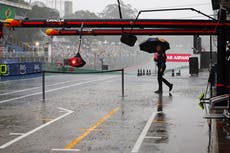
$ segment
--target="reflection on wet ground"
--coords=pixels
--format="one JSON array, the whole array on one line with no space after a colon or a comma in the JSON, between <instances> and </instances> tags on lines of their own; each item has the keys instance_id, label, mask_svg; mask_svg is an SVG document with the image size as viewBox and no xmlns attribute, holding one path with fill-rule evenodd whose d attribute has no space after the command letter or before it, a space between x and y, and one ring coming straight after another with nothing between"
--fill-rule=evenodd
<instances>
[{"instance_id":1,"label":"reflection on wet ground","mask_svg":"<svg viewBox=\"0 0 230 153\"><path fill-rule=\"evenodd\" d=\"M217 119L219 120L213 120L211 121L212 123L210 127L210 138L209 153L229 153L230 151L230 123L229 125L230 120L228 119L221 120Z\"/></svg>"},{"instance_id":2,"label":"reflection on wet ground","mask_svg":"<svg viewBox=\"0 0 230 153\"><path fill-rule=\"evenodd\" d=\"M148 132L144 142L147 143L156 143L154 144L163 143L167 143L169 138L169 135L167 129L168 127L166 119L165 120L166 115L162 112L158 112L155 117L153 121L153 123L150 128Z\"/></svg>"},{"instance_id":3,"label":"reflection on wet ground","mask_svg":"<svg viewBox=\"0 0 230 153\"><path fill-rule=\"evenodd\" d=\"M163 103L163 95L161 94L160 93L158 98L157 105L157 112L154 118L153 123L150 128L147 135L147 140L146 138L145 142L152 143L157 143L155 144L162 143L167 143L169 138L169 135L167 130L168 126L166 115L163 111L163 105L165 105L167 104L165 103L171 102L165 100L166 97L164 97L164 104ZM171 98L171 95L170 96Z\"/></svg>"},{"instance_id":4,"label":"reflection on wet ground","mask_svg":"<svg viewBox=\"0 0 230 153\"><path fill-rule=\"evenodd\" d=\"M41 95L36 95L7 103L1 104L0 127L1 134L0 143L3 144L13 139L18 136L13 136L9 137L9 133L25 133L58 117L64 113L56 109L60 107L73 110L73 114L51 125L23 140L1 151L8 153L21 153L40 152L47 153L54 148L62 148L79 136L88 128L97 121L118 105L121 109L104 123L94 130L81 142L75 147L83 152L92 153L129 153L132 149L147 121L152 114L150 127L147 132L138 153L207 153L208 139L207 121L202 119L203 115L198 106L196 96L200 91L201 86L207 82L198 78L169 78L175 85L171 94L165 89L163 95L153 94L153 90L156 86L156 78L152 77L138 77L135 75L127 75L125 78L125 97L121 101L120 92L120 78L97 82L89 83L79 86L68 88L50 93L47 93L47 100L44 104L41 100ZM49 78L48 83L56 83L60 81L70 81L73 77L61 76ZM86 76L79 77L77 81L82 82L92 80L98 77L96 74L90 78ZM40 79L32 85L28 85L28 88L35 86L40 87ZM50 89L61 87L72 83L71 82L53 87ZM27 92L14 94L13 97L22 94L30 94ZM40 88L33 91L40 92Z\"/></svg>"},{"instance_id":5,"label":"reflection on wet ground","mask_svg":"<svg viewBox=\"0 0 230 153\"><path fill-rule=\"evenodd\" d=\"M16 116L11 116L7 115L9 116L2 115L4 116L0 116L0 126L1 132L2 130L7 128L8 129L12 127L14 127L18 125L19 125L19 121L18 123L17 120Z\"/></svg>"},{"instance_id":6,"label":"reflection on wet ground","mask_svg":"<svg viewBox=\"0 0 230 153\"><path fill-rule=\"evenodd\" d=\"M39 126L48 122L63 112L55 111L51 111L50 106L48 108L45 103L38 101L36 102L38 103L31 102L25 103L25 102L20 104L14 105L13 104L9 105L5 104L1 106L0 125L1 136L0 137L0 144L3 144L15 138L19 135L27 132ZM6 115L9 114L11 115Z\"/></svg>"}]
</instances>

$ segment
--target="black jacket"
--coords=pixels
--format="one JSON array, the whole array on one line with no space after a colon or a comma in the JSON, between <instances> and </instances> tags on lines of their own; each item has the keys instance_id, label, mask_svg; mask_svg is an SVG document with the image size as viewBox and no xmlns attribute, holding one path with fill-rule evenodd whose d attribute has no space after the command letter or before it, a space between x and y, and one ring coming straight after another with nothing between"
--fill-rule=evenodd
<instances>
[{"instance_id":1,"label":"black jacket","mask_svg":"<svg viewBox=\"0 0 230 153\"><path fill-rule=\"evenodd\" d=\"M158 68L165 68L166 66L166 58L167 58L165 53L158 53L157 64Z\"/></svg>"}]
</instances>

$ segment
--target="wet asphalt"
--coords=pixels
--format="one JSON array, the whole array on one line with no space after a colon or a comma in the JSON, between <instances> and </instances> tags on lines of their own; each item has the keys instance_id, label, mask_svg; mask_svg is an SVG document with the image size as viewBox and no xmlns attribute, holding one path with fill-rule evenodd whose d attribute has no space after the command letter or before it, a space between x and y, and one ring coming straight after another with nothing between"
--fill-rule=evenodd
<instances>
[{"instance_id":1,"label":"wet asphalt","mask_svg":"<svg viewBox=\"0 0 230 153\"><path fill-rule=\"evenodd\" d=\"M121 97L121 73L91 74L46 74L46 100L42 102L42 78L37 78L0 82L0 153L65 153L69 152L90 153L129 153L133 152L144 153L208 153L209 134L207 121L203 117L205 112L198 107L198 97L201 92L205 90L208 76L208 72L203 72L196 76L190 76L188 69L181 69L181 76L176 76L172 77L170 73L164 74L166 78L175 85L170 95L167 87L164 86L163 96L153 93L157 88L157 80L156 75L146 76L137 76L137 68L125 69L125 97Z\"/></svg>"}]
</instances>

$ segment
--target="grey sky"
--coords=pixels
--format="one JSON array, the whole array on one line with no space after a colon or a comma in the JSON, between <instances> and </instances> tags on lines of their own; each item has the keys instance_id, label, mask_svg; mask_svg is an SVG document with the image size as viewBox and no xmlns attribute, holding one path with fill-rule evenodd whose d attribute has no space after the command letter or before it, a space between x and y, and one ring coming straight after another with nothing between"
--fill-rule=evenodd
<instances>
[{"instance_id":1,"label":"grey sky","mask_svg":"<svg viewBox=\"0 0 230 153\"><path fill-rule=\"evenodd\" d=\"M191 7L196 9L208 15L212 15L213 13L211 4L211 0L158 0L124 0L122 1L126 4L131 4L132 7L137 9L138 10L154 9L171 8L180 8ZM117 0L67 0L73 2L73 14L75 11L82 10L88 10L97 14L98 13L102 12L106 5L111 4L117 4ZM198 19L202 18L207 19L207 18L195 12L189 11L173 11L168 12L164 12L146 13L141 14L140 18L166 18L173 19L178 18L182 19L193 18L193 19L198 18ZM65 0L31 0L31 3L32 2L37 1L41 1L48 5L49 7L53 7L56 5L57 9L63 11L64 7L63 8L63 4ZM61 4L60 6L60 2L62 2ZM63 15L63 13L60 14Z\"/></svg>"},{"instance_id":2,"label":"grey sky","mask_svg":"<svg viewBox=\"0 0 230 153\"><path fill-rule=\"evenodd\" d=\"M138 10L150 9L169 8L173 8L190 7L194 8L204 13L210 15L214 13L212 11L211 0L198 0L200 1L194 0L189 0L191 1L183 0L133 0L123 0L123 2L127 4L131 4L132 7L137 9ZM80 10L89 10L96 13L102 12L106 5L114 3L117 3L117 0L89 0L72 0L74 5L73 11ZM194 12L188 11L181 11L173 12L169 11L171 12L149 13L145 13L140 16L140 18L176 18L174 17L181 18L193 17L203 18L202 16Z\"/></svg>"}]
</instances>

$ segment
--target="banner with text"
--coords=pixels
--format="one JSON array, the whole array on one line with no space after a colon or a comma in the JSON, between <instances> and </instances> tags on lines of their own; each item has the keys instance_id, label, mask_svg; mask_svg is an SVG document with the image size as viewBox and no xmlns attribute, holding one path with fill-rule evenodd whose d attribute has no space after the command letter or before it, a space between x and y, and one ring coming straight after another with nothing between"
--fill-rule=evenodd
<instances>
[{"instance_id":1,"label":"banner with text","mask_svg":"<svg viewBox=\"0 0 230 153\"><path fill-rule=\"evenodd\" d=\"M183 53L179 54L177 53L173 54L169 53L165 55L167 56L167 62L189 62L189 57L192 55L190 54L181 54Z\"/></svg>"}]
</instances>

